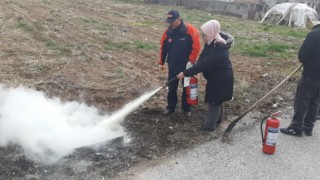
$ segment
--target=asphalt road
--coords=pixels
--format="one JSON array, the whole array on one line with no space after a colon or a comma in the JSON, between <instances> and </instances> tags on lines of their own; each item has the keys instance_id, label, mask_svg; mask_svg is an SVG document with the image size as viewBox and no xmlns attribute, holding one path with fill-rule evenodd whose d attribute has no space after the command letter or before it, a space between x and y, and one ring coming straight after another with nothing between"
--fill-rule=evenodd
<instances>
[{"instance_id":1,"label":"asphalt road","mask_svg":"<svg viewBox=\"0 0 320 180\"><path fill-rule=\"evenodd\" d=\"M233 132L233 140L231 144L223 143L219 140L217 140L200 145L193 149L182 152L172 157L166 158L156 163L147 164L134 168L123 175L121 179L154 180L183 180L187 180L197 179L201 180L212 179L264 179L268 180L273 179L279 179L283 180L290 179L295 179L299 180L306 179L320 179L320 123L316 124L313 137L305 137L299 138L279 134L276 154L272 155L266 155L262 153L261 146L260 130L259 123L254 123L254 114L251 114L244 119L246 124L241 123ZM286 108L283 113L285 117L281 119L281 124L283 128L288 125L292 116L292 108Z\"/></svg>"}]
</instances>

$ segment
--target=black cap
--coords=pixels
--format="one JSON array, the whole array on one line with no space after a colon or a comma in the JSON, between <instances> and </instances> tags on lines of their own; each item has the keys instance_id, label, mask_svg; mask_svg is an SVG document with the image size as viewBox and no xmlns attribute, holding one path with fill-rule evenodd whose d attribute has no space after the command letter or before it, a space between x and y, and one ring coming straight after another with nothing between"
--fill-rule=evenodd
<instances>
[{"instance_id":1,"label":"black cap","mask_svg":"<svg viewBox=\"0 0 320 180\"><path fill-rule=\"evenodd\" d=\"M176 10L170 10L168 13L168 14L167 18L166 23L173 23L176 19L180 18L180 15L178 11Z\"/></svg>"}]
</instances>

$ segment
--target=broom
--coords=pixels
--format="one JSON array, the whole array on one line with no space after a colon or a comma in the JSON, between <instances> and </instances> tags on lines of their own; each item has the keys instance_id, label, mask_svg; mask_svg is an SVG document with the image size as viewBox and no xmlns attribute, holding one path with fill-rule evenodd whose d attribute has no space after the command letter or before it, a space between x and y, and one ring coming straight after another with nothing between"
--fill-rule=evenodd
<instances>
[{"instance_id":1,"label":"broom","mask_svg":"<svg viewBox=\"0 0 320 180\"><path fill-rule=\"evenodd\" d=\"M282 81L270 91L264 96L254 104L250 107L243 113L238 117L231 122L225 131L223 135L223 139L222 140L224 141L228 139L230 133L239 121L244 117L250 112L253 110L262 102L269 96L278 89L287 81L304 66L302 65L301 65L298 67Z\"/></svg>"}]
</instances>

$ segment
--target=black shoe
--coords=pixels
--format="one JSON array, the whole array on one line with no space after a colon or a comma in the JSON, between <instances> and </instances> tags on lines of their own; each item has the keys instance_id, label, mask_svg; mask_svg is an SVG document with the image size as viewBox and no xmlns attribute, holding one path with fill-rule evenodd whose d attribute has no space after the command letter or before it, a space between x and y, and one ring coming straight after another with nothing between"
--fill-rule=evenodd
<instances>
[{"instance_id":1,"label":"black shoe","mask_svg":"<svg viewBox=\"0 0 320 180\"><path fill-rule=\"evenodd\" d=\"M204 126L203 126L199 129L202 131L209 132L213 132L214 130L215 129L210 127Z\"/></svg>"},{"instance_id":2,"label":"black shoe","mask_svg":"<svg viewBox=\"0 0 320 180\"><path fill-rule=\"evenodd\" d=\"M186 117L191 117L192 115L191 111L185 111L184 114Z\"/></svg>"},{"instance_id":3,"label":"black shoe","mask_svg":"<svg viewBox=\"0 0 320 180\"><path fill-rule=\"evenodd\" d=\"M309 130L303 129L304 134L307 136L312 136L312 130Z\"/></svg>"},{"instance_id":4,"label":"black shoe","mask_svg":"<svg viewBox=\"0 0 320 180\"><path fill-rule=\"evenodd\" d=\"M217 123L216 127L220 127L222 123L222 121L221 121L217 122Z\"/></svg>"},{"instance_id":5,"label":"black shoe","mask_svg":"<svg viewBox=\"0 0 320 180\"><path fill-rule=\"evenodd\" d=\"M169 109L166 109L166 111L164 113L165 116L168 116L172 114L173 113L175 112Z\"/></svg>"},{"instance_id":6,"label":"black shoe","mask_svg":"<svg viewBox=\"0 0 320 180\"><path fill-rule=\"evenodd\" d=\"M287 128L282 128L281 127L280 132L287 135L290 135L298 137L302 137L302 132L297 131L290 126Z\"/></svg>"}]
</instances>

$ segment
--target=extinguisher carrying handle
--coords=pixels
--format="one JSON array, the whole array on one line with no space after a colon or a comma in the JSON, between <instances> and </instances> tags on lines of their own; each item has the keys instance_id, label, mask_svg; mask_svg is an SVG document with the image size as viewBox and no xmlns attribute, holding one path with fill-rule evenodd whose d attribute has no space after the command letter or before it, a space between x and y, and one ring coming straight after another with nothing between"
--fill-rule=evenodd
<instances>
[{"instance_id":1,"label":"extinguisher carrying handle","mask_svg":"<svg viewBox=\"0 0 320 180\"><path fill-rule=\"evenodd\" d=\"M281 112L282 113L280 110L279 112L273 113L271 116L272 119L274 119L278 117L279 117L283 118L283 116L281 116Z\"/></svg>"},{"instance_id":2,"label":"extinguisher carrying handle","mask_svg":"<svg viewBox=\"0 0 320 180\"><path fill-rule=\"evenodd\" d=\"M261 121L260 130L261 130L262 144L263 146L265 144L265 140L263 130L263 125L265 121L269 118L271 118L271 116L268 116L264 117Z\"/></svg>"}]
</instances>

